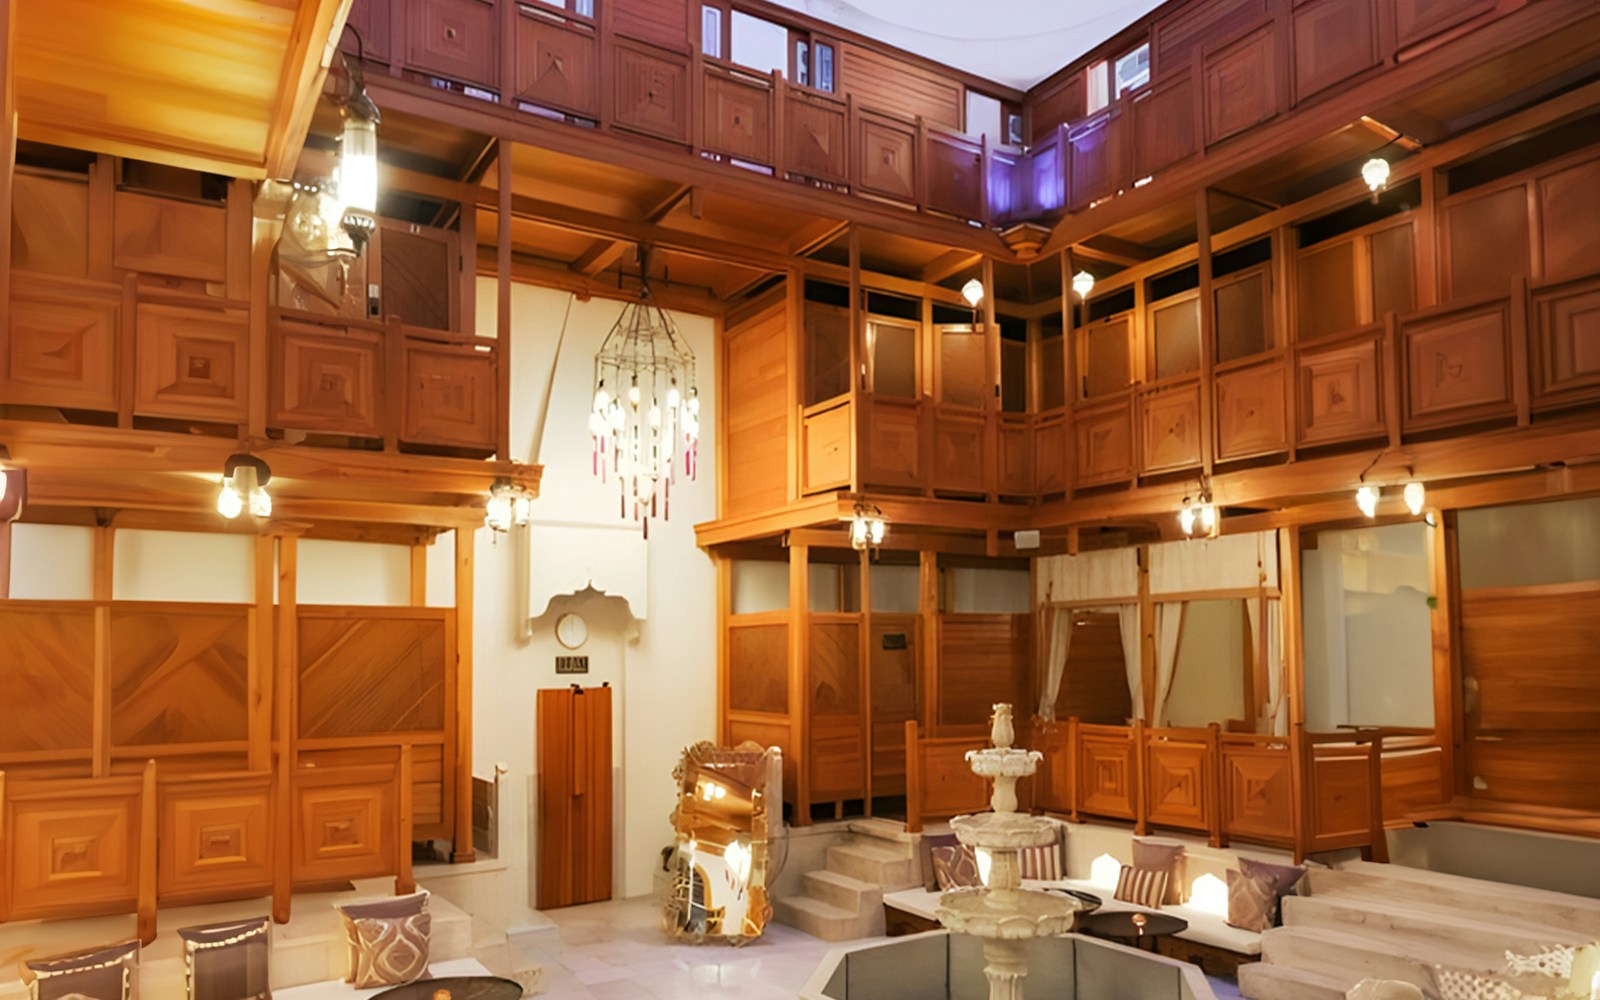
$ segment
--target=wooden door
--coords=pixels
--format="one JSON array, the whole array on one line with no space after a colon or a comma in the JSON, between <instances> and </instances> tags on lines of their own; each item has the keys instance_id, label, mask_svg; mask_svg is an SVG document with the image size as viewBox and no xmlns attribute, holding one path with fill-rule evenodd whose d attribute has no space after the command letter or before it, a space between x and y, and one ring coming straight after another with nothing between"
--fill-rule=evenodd
<instances>
[{"instance_id":1,"label":"wooden door","mask_svg":"<svg viewBox=\"0 0 1600 1000\"><path fill-rule=\"evenodd\" d=\"M538 908L545 909L610 899L612 881L612 837L611 688L582 688L575 685L564 689L544 689L537 692L538 833Z\"/></svg>"},{"instance_id":2,"label":"wooden door","mask_svg":"<svg viewBox=\"0 0 1600 1000\"><path fill-rule=\"evenodd\" d=\"M874 797L904 795L906 791L905 722L918 716L918 622L915 615L872 614L869 638L869 672L870 676L872 747L871 754L872 790Z\"/></svg>"}]
</instances>

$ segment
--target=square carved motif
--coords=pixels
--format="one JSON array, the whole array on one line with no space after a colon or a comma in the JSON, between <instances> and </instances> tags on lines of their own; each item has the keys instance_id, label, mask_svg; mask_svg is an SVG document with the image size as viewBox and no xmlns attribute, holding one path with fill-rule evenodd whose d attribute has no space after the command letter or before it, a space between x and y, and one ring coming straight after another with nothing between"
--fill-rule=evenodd
<instances>
[{"instance_id":1,"label":"square carved motif","mask_svg":"<svg viewBox=\"0 0 1600 1000\"><path fill-rule=\"evenodd\" d=\"M915 146L915 134L890 123L863 119L860 126L861 144L861 159L859 185L864 191L899 200L915 201L916 191L914 154Z\"/></svg>"},{"instance_id":2,"label":"square carved motif","mask_svg":"<svg viewBox=\"0 0 1600 1000\"><path fill-rule=\"evenodd\" d=\"M5 371L0 373L8 402L107 410L115 409L115 340L119 311L116 303L81 297L33 296L18 290L12 298Z\"/></svg>"},{"instance_id":3,"label":"square carved motif","mask_svg":"<svg viewBox=\"0 0 1600 1000\"><path fill-rule=\"evenodd\" d=\"M135 411L142 415L234 422L244 419L244 379L246 322L243 314L227 311L144 305L139 307L135 353L136 383Z\"/></svg>"},{"instance_id":4,"label":"square carved motif","mask_svg":"<svg viewBox=\"0 0 1600 1000\"><path fill-rule=\"evenodd\" d=\"M1495 306L1405 329L1407 351L1407 426L1430 426L1491 417L1512 411L1510 376L1508 315L1505 307Z\"/></svg>"},{"instance_id":5,"label":"square carved motif","mask_svg":"<svg viewBox=\"0 0 1600 1000\"><path fill-rule=\"evenodd\" d=\"M688 137L688 69L683 56L642 46L618 45L615 50L614 120L618 126L673 141L686 142Z\"/></svg>"}]
</instances>

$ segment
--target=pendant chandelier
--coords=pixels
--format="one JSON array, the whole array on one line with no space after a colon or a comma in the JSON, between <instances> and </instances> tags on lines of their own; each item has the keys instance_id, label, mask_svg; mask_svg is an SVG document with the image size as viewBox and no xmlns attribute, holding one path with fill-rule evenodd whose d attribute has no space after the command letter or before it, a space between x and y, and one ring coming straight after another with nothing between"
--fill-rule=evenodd
<instances>
[{"instance_id":1,"label":"pendant chandelier","mask_svg":"<svg viewBox=\"0 0 1600 1000\"><path fill-rule=\"evenodd\" d=\"M589 426L593 441L592 472L604 481L615 475L620 487L620 514L642 523L647 536L650 517L669 517L670 488L680 471L692 481L697 475L699 409L693 351L665 311L652 300L648 285L648 250L641 246L639 255L641 288L640 300L626 305L595 358L595 388Z\"/></svg>"}]
</instances>

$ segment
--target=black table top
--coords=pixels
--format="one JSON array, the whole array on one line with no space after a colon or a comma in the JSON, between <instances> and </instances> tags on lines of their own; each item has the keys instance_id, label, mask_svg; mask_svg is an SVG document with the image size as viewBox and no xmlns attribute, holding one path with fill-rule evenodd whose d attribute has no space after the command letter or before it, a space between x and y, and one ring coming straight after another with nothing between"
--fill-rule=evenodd
<instances>
[{"instance_id":1,"label":"black table top","mask_svg":"<svg viewBox=\"0 0 1600 1000\"><path fill-rule=\"evenodd\" d=\"M1121 939L1150 938L1178 933L1188 928L1187 921L1178 917L1161 913L1139 913L1124 911L1121 912L1096 913L1083 916L1079 929L1098 936ZM1143 934L1132 919L1136 916L1144 916Z\"/></svg>"},{"instance_id":2,"label":"black table top","mask_svg":"<svg viewBox=\"0 0 1600 1000\"><path fill-rule=\"evenodd\" d=\"M519 1000L523 995L522 986L511 980L490 976L469 976L419 980L415 982L391 988L377 995L373 1000L431 1000L443 990L451 1000Z\"/></svg>"}]
</instances>

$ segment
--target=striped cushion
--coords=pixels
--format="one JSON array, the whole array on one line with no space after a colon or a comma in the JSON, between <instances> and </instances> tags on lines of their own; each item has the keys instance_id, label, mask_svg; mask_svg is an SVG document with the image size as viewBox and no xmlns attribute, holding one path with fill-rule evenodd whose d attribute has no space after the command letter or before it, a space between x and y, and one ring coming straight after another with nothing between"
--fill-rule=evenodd
<instances>
[{"instance_id":1,"label":"striped cushion","mask_svg":"<svg viewBox=\"0 0 1600 1000\"><path fill-rule=\"evenodd\" d=\"M1059 880L1063 878L1060 845L1058 841L1047 845L1021 849L1019 853L1021 877L1025 879L1046 880Z\"/></svg>"},{"instance_id":2,"label":"striped cushion","mask_svg":"<svg viewBox=\"0 0 1600 1000\"><path fill-rule=\"evenodd\" d=\"M1167 889L1169 874L1165 871L1137 868L1124 864L1121 869L1114 899L1149 908L1160 908Z\"/></svg>"}]
</instances>

